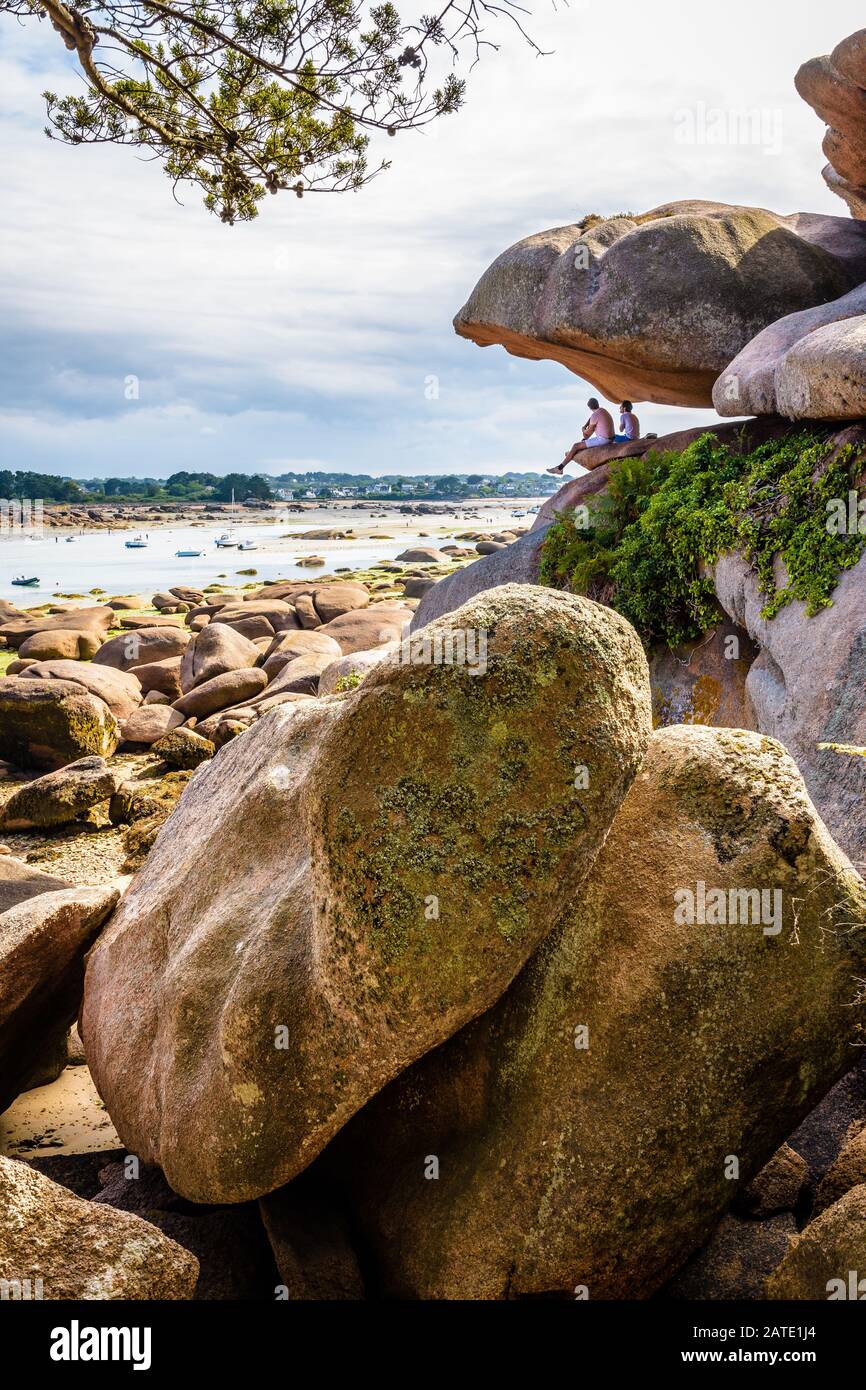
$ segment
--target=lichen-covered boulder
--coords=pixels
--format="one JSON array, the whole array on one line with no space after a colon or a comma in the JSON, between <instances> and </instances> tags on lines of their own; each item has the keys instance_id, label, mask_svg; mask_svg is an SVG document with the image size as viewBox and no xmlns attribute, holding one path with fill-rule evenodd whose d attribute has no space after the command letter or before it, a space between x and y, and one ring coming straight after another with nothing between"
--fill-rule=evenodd
<instances>
[{"instance_id":1,"label":"lichen-covered boulder","mask_svg":"<svg viewBox=\"0 0 866 1390\"><path fill-rule=\"evenodd\" d=\"M340 656L332 660L324 667L319 680L318 692L320 696L333 693L338 693L356 688L371 670L400 651L401 644L395 641L383 645L370 651L359 651L346 656Z\"/></svg>"},{"instance_id":2,"label":"lichen-covered boulder","mask_svg":"<svg viewBox=\"0 0 866 1390\"><path fill-rule=\"evenodd\" d=\"M92 1075L129 1150L162 1166L174 1190L197 1201L240 1200L274 1190L305 1167L351 1115L401 1070L494 1003L576 893L644 754L650 726L647 666L637 635L620 616L583 598L506 585L426 629L413 661L383 664L356 694L276 708L196 772L170 824L163 830L89 963L82 1029Z\"/></svg>"},{"instance_id":3,"label":"lichen-covered boulder","mask_svg":"<svg viewBox=\"0 0 866 1390\"><path fill-rule=\"evenodd\" d=\"M331 1161L351 1192L368 1258L385 1294L406 1297L492 1299L587 1290L591 1299L649 1297L706 1240L735 1196L857 1055L855 1044L866 1011L859 986L866 960L866 887L832 841L814 811L795 766L779 744L748 732L680 726L658 731L596 863L560 920L497 1006L391 1084L334 1142Z\"/></svg>"},{"instance_id":4,"label":"lichen-covered boulder","mask_svg":"<svg viewBox=\"0 0 866 1390\"><path fill-rule=\"evenodd\" d=\"M527 238L501 254L483 276L453 322L457 333L482 346L498 343L517 356L558 361L595 386L609 400L631 399L686 406L710 406L714 379L757 333L783 316L838 297L866 279L866 233L847 220L800 213L785 218L765 209L697 201L666 204L636 218L626 215L560 227Z\"/></svg>"},{"instance_id":5,"label":"lichen-covered boulder","mask_svg":"<svg viewBox=\"0 0 866 1390\"><path fill-rule=\"evenodd\" d=\"M24 679L20 675L0 679L0 758L22 767L58 768L89 754L108 758L115 752L119 738L119 725L105 702L76 684L61 680Z\"/></svg>"},{"instance_id":6,"label":"lichen-covered boulder","mask_svg":"<svg viewBox=\"0 0 866 1390\"><path fill-rule=\"evenodd\" d=\"M192 729L175 728L151 745L152 751L170 766L179 769L193 769L214 756L216 749L213 743Z\"/></svg>"},{"instance_id":7,"label":"lichen-covered boulder","mask_svg":"<svg viewBox=\"0 0 866 1390\"><path fill-rule=\"evenodd\" d=\"M0 1156L0 1269L13 1298L84 1301L189 1299L193 1297L199 1270L197 1258L141 1217L80 1198L21 1161Z\"/></svg>"},{"instance_id":8,"label":"lichen-covered boulder","mask_svg":"<svg viewBox=\"0 0 866 1390\"><path fill-rule=\"evenodd\" d=\"M806 1226L768 1282L766 1296L772 1300L863 1300L866 1296L866 1183L852 1188Z\"/></svg>"},{"instance_id":9,"label":"lichen-covered boulder","mask_svg":"<svg viewBox=\"0 0 866 1390\"><path fill-rule=\"evenodd\" d=\"M0 829L10 831L67 824L94 806L110 799L116 789L116 777L102 757L86 757L37 778L16 790L0 810Z\"/></svg>"},{"instance_id":10,"label":"lichen-covered boulder","mask_svg":"<svg viewBox=\"0 0 866 1390\"><path fill-rule=\"evenodd\" d=\"M812 1215L817 1216L852 1188L866 1183L866 1127L860 1129L847 1141L839 1154L821 1180L816 1193Z\"/></svg>"}]
</instances>

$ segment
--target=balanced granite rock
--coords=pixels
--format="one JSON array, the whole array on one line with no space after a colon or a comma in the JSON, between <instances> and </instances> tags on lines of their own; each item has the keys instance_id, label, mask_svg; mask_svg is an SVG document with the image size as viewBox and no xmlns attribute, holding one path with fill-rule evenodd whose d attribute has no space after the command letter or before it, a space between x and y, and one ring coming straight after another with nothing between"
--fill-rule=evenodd
<instances>
[{"instance_id":1,"label":"balanced granite rock","mask_svg":"<svg viewBox=\"0 0 866 1390\"><path fill-rule=\"evenodd\" d=\"M553 926L590 867L644 754L650 730L647 664L635 631L615 612L573 595L506 585L427 629L412 661L382 664L353 696L276 708L197 771L90 961L81 1029L93 1078L127 1147L163 1168L174 1190L196 1201L241 1200L276 1189L307 1166L347 1119L401 1070L493 1004Z\"/></svg>"},{"instance_id":2,"label":"balanced granite rock","mask_svg":"<svg viewBox=\"0 0 866 1390\"><path fill-rule=\"evenodd\" d=\"M496 1007L401 1076L338 1137L330 1153L360 1219L360 1238L386 1297L496 1299L587 1290L591 1299L649 1297L707 1239L736 1195L853 1060L866 1009L857 984L866 961L866 887L828 835L809 800L796 767L780 745L753 733L682 726L658 731L593 868L552 932Z\"/></svg>"},{"instance_id":3,"label":"balanced granite rock","mask_svg":"<svg viewBox=\"0 0 866 1390\"><path fill-rule=\"evenodd\" d=\"M842 40L830 54L812 59L802 65L796 74L795 83L798 93L828 125L822 148L829 162L823 170L823 176L829 188L845 200L853 218L862 219L866 214L866 65L863 60L866 49L866 30L860 30Z\"/></svg>"},{"instance_id":4,"label":"balanced granite rock","mask_svg":"<svg viewBox=\"0 0 866 1390\"><path fill-rule=\"evenodd\" d=\"M713 404L720 415L729 416L782 414L788 418L849 419L866 415L866 390L858 346L866 316L866 283L838 299L784 317L762 330L727 366L713 386ZM848 332L854 333L854 346L846 359L840 354Z\"/></svg>"},{"instance_id":5,"label":"balanced granite rock","mask_svg":"<svg viewBox=\"0 0 866 1390\"><path fill-rule=\"evenodd\" d=\"M192 1298L198 1276L199 1260L151 1224L134 1215L107 1206L84 1200L20 1161L0 1156L0 1267L3 1279L19 1298L54 1300L155 1300Z\"/></svg>"},{"instance_id":6,"label":"balanced granite rock","mask_svg":"<svg viewBox=\"0 0 866 1390\"><path fill-rule=\"evenodd\" d=\"M866 230L845 219L798 213L785 218L767 210L694 200L664 205L636 218L625 215L556 228L525 239L502 254L485 273L454 320L456 332L482 346L498 343L517 356L558 361L593 385L610 400L632 399L684 406L711 406L714 379L756 334L781 317L839 297L866 279Z\"/></svg>"}]
</instances>

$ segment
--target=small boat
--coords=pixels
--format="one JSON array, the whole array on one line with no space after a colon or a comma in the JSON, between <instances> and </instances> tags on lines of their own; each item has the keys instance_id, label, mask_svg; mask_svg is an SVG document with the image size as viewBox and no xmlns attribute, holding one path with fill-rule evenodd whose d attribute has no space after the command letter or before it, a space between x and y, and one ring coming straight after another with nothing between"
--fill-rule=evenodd
<instances>
[{"instance_id":1,"label":"small boat","mask_svg":"<svg viewBox=\"0 0 866 1390\"><path fill-rule=\"evenodd\" d=\"M237 547L238 543L235 537L230 532L226 532L216 538L215 543L218 548L233 548Z\"/></svg>"},{"instance_id":2,"label":"small boat","mask_svg":"<svg viewBox=\"0 0 866 1390\"><path fill-rule=\"evenodd\" d=\"M64 538L66 543L72 543L76 540L76 536L68 536Z\"/></svg>"},{"instance_id":3,"label":"small boat","mask_svg":"<svg viewBox=\"0 0 866 1390\"><path fill-rule=\"evenodd\" d=\"M11 581L12 585L24 587L35 587L39 585L40 581L39 577L22 577L13 578Z\"/></svg>"},{"instance_id":4,"label":"small boat","mask_svg":"<svg viewBox=\"0 0 866 1390\"><path fill-rule=\"evenodd\" d=\"M253 551L258 549L257 541L250 539L241 542L237 547L239 551Z\"/></svg>"},{"instance_id":5,"label":"small boat","mask_svg":"<svg viewBox=\"0 0 866 1390\"><path fill-rule=\"evenodd\" d=\"M175 552L176 557L181 558L190 558L203 556L204 552L200 550L188 549L182 549Z\"/></svg>"},{"instance_id":6,"label":"small boat","mask_svg":"<svg viewBox=\"0 0 866 1390\"><path fill-rule=\"evenodd\" d=\"M149 542L141 535L139 535L130 540L125 541L125 548L147 548Z\"/></svg>"}]
</instances>

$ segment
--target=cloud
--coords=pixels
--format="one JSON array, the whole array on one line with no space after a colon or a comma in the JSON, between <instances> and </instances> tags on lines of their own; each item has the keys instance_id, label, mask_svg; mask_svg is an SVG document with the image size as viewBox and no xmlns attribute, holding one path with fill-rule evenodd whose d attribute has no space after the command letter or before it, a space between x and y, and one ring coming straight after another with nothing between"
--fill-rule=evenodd
<instances>
[{"instance_id":1,"label":"cloud","mask_svg":"<svg viewBox=\"0 0 866 1390\"><path fill-rule=\"evenodd\" d=\"M529 26L552 56L538 59L503 25L500 48L472 71L465 111L421 132L385 142L394 168L357 195L268 199L257 222L228 229L202 210L197 190L187 190L179 207L161 170L125 149L62 146L44 139L41 90L75 91L76 68L50 27L3 20L4 57L0 63L0 157L4 166L2 310L6 348L0 383L3 464L73 474L164 474L176 468L280 470L271 461L310 459L318 466L361 471L496 471L546 465L574 440L583 419L586 385L555 364L517 361L498 349L480 350L454 336L450 320L487 264L505 247L531 232L574 220L585 213L643 209L677 198L698 197L845 214L821 181L821 125L792 89L798 63L827 49L862 22L856 6L844 0L787 4L783 24L776 7L735 0L713 13L686 0L589 6L581 1L564 8L540 4ZM682 143L682 112L778 111L781 148L772 154L763 141ZM715 418L712 413L643 406L643 426L660 431ZM123 392L128 375L140 382L134 408ZM438 397L425 394L430 377L438 379Z\"/></svg>"}]
</instances>

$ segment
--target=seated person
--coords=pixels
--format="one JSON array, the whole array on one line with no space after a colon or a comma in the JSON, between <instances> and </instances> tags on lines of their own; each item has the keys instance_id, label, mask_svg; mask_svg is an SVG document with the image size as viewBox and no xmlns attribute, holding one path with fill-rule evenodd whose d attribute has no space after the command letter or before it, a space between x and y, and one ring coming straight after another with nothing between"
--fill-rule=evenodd
<instances>
[{"instance_id":1,"label":"seated person","mask_svg":"<svg viewBox=\"0 0 866 1390\"><path fill-rule=\"evenodd\" d=\"M622 401L620 409L619 433L615 435L615 442L620 443L631 442L640 438L640 427L638 418L633 412L633 407L631 401Z\"/></svg>"},{"instance_id":2,"label":"seated person","mask_svg":"<svg viewBox=\"0 0 866 1390\"><path fill-rule=\"evenodd\" d=\"M612 416L609 411L601 406L597 398L591 397L587 403L591 413L587 421L582 428L582 440L574 444L560 463L546 470L552 474L562 474L563 470L581 451L601 445L610 445L614 443L615 436Z\"/></svg>"}]
</instances>

